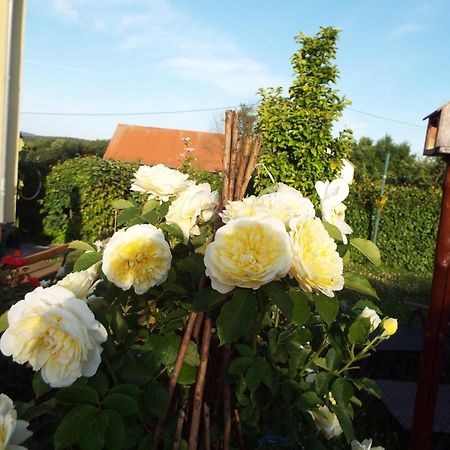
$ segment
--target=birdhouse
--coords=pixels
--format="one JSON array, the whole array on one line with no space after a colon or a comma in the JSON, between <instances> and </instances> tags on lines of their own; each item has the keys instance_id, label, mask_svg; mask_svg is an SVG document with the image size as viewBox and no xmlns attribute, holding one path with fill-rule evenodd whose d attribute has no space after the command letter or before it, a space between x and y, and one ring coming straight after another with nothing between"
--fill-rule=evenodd
<instances>
[{"instance_id":1,"label":"birdhouse","mask_svg":"<svg viewBox=\"0 0 450 450\"><path fill-rule=\"evenodd\" d=\"M428 119L428 123L423 154L426 155L450 155L450 101L423 119Z\"/></svg>"}]
</instances>

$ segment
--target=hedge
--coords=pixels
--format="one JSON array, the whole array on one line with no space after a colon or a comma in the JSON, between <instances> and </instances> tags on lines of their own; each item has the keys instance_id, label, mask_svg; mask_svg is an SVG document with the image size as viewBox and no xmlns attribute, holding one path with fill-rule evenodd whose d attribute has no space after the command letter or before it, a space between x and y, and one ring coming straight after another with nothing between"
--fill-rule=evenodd
<instances>
[{"instance_id":1,"label":"hedge","mask_svg":"<svg viewBox=\"0 0 450 450\"><path fill-rule=\"evenodd\" d=\"M114 199L130 197L131 193L129 189L137 165L107 160L94 156L88 156L71 159L55 165L47 177L45 183L45 196L41 202L41 212L43 216L43 228L45 233L57 242L66 242L76 239L85 239L92 240L105 237L113 232L115 215L111 203Z\"/></svg>"},{"instance_id":2,"label":"hedge","mask_svg":"<svg viewBox=\"0 0 450 450\"><path fill-rule=\"evenodd\" d=\"M77 239L93 240L109 236L114 230L115 212L112 206L112 200L131 197L142 198L139 194L130 191L133 175L139 164L107 160L94 156L73 158L54 166L47 177L45 183L45 195L41 202L41 214L43 218L43 232L56 242L66 242ZM219 189L221 182L221 175L194 169L187 162L181 170L188 173L189 177L200 183L209 182L213 189Z\"/></svg>"},{"instance_id":3,"label":"hedge","mask_svg":"<svg viewBox=\"0 0 450 450\"><path fill-rule=\"evenodd\" d=\"M441 206L441 188L437 186L422 187L410 186L398 186L388 185L385 192L386 203L382 209L377 238L377 244L381 251L383 262L388 266L414 271L431 271L433 267L436 238ZM370 239L374 223L380 189L380 185L376 183L351 185L351 192L346 202L347 206L346 219L352 228L354 235Z\"/></svg>"}]
</instances>

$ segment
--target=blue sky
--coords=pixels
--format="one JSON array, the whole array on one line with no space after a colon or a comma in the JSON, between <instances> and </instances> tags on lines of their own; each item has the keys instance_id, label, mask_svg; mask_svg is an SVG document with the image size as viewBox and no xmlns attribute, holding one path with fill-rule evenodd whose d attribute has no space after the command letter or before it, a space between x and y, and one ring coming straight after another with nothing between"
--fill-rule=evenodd
<instances>
[{"instance_id":1,"label":"blue sky","mask_svg":"<svg viewBox=\"0 0 450 450\"><path fill-rule=\"evenodd\" d=\"M223 110L191 113L125 116L55 116L27 114L31 112L97 113L158 112L218 108L256 102L258 88L289 86L292 79L290 57L297 47L293 38L300 30L312 36L323 26L336 26L342 29L336 62L340 70L339 90L353 103L336 126L337 131L346 126L352 129L356 138L368 136L376 140L388 133L398 142L408 141L415 153L421 154L425 133L423 117L450 99L450 35L449 31L450 3L445 0L316 0L230 0L222 2L195 0L29 0L26 21L22 100L22 130L38 134L110 139L117 123L212 131L218 131ZM361 112L412 124L407 125L380 119Z\"/></svg>"}]
</instances>

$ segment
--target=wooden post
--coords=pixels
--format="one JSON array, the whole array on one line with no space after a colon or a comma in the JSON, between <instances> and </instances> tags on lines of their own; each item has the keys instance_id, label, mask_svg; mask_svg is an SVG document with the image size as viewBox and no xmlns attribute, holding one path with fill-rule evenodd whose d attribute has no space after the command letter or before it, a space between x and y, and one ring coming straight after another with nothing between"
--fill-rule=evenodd
<instances>
[{"instance_id":1,"label":"wooden post","mask_svg":"<svg viewBox=\"0 0 450 450\"><path fill-rule=\"evenodd\" d=\"M445 345L448 334L448 325L450 306L450 155L444 156L446 163L446 170L443 187L442 207L437 242L432 287L432 294L421 357L420 367L410 445L410 450L431 450L435 409L439 383L441 376Z\"/></svg>"}]
</instances>

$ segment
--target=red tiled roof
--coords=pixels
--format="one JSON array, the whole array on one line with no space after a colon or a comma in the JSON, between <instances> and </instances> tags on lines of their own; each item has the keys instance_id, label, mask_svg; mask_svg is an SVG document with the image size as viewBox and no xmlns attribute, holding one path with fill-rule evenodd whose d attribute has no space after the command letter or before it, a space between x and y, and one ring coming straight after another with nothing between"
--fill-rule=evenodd
<instances>
[{"instance_id":1,"label":"red tiled roof","mask_svg":"<svg viewBox=\"0 0 450 450\"><path fill-rule=\"evenodd\" d=\"M139 126L119 124L116 129L104 155L104 159L113 159L131 162L137 162L152 165L161 163L173 168L181 167L184 157L193 156L192 166L206 170L218 172L222 170L223 134L183 130ZM185 138L190 138L189 145L185 145ZM186 151L186 147L191 150Z\"/></svg>"}]
</instances>

